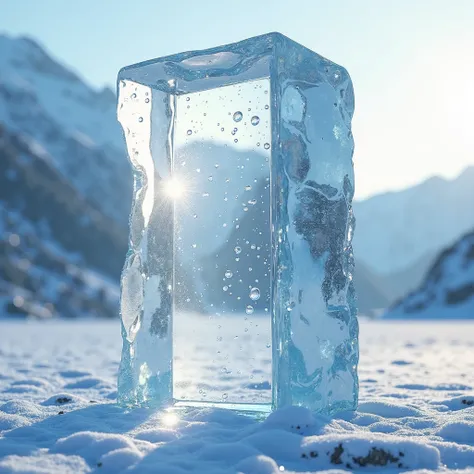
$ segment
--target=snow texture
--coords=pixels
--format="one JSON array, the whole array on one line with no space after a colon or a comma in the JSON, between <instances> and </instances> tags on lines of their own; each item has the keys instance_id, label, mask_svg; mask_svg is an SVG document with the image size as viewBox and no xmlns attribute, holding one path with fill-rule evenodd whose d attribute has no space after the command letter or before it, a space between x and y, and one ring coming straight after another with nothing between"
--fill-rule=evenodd
<instances>
[{"instance_id":1,"label":"snow texture","mask_svg":"<svg viewBox=\"0 0 474 474\"><path fill-rule=\"evenodd\" d=\"M361 322L361 398L358 412L344 412L333 419L314 415L302 407L289 407L275 412L264 420L238 415L228 410L198 409L168 412L142 408L129 411L116 405L116 375L120 353L120 331L118 322L51 322L1 322L2 343L0 349L0 473L116 473L128 472L173 474L196 473L214 474L219 473L274 474L284 472L330 472L334 474L349 471L431 473L460 469L460 473L474 472L474 420L473 359L467 356L474 348L474 325L470 323L431 323Z\"/></svg>"}]
</instances>

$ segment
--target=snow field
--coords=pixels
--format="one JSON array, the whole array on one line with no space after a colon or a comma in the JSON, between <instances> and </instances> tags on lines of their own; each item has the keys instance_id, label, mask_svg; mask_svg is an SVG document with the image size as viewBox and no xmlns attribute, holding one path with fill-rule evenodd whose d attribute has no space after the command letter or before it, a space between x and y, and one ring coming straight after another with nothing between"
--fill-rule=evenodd
<instances>
[{"instance_id":1,"label":"snow field","mask_svg":"<svg viewBox=\"0 0 474 474\"><path fill-rule=\"evenodd\" d=\"M300 406L278 410L263 421L218 409L195 409L167 412L141 408L128 411L116 405L116 375L120 354L120 330L118 321L103 323L93 321L26 323L1 321L2 342L0 348L0 473L114 473L129 472L175 474L188 473L228 473L265 474L285 472L311 472L326 470L333 473L352 471L388 472L410 471L420 473L461 469L461 473L474 472L474 323L361 322L360 407L356 413L343 413L333 419L316 416Z\"/></svg>"}]
</instances>

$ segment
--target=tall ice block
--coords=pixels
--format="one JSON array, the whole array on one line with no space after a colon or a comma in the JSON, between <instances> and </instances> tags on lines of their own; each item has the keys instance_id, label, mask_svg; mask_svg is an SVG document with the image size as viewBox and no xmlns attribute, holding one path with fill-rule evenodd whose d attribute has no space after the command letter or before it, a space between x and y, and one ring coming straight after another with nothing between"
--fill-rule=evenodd
<instances>
[{"instance_id":1,"label":"tall ice block","mask_svg":"<svg viewBox=\"0 0 474 474\"><path fill-rule=\"evenodd\" d=\"M352 273L354 265L351 242L355 225L351 204L354 193L352 119L354 104L352 83L346 70L276 32L230 45L160 58L123 68L118 77L118 112L134 173L134 197L131 214L129 248L123 272L121 304L123 347L119 378L119 402L128 405L153 405L216 406L262 412L292 404L328 414L357 407L358 327Z\"/></svg>"}]
</instances>

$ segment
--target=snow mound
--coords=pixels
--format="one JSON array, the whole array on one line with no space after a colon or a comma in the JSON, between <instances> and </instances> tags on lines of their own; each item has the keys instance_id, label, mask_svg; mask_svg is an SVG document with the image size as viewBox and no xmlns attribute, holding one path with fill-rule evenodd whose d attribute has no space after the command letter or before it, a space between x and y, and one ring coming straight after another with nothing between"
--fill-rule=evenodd
<instances>
[{"instance_id":1,"label":"snow mound","mask_svg":"<svg viewBox=\"0 0 474 474\"><path fill-rule=\"evenodd\" d=\"M39 474L50 474L54 472L59 472L62 474L76 474L89 473L91 470L86 463L84 459L78 456L69 456L59 455L44 454L32 456L9 456L0 461L0 473L7 473L28 474L32 473Z\"/></svg>"}]
</instances>

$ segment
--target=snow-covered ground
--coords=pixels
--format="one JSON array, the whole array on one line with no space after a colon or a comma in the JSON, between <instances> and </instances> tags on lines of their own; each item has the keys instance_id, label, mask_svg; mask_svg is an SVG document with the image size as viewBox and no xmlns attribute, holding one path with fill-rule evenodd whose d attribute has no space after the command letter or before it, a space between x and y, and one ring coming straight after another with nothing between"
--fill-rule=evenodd
<instances>
[{"instance_id":1,"label":"snow-covered ground","mask_svg":"<svg viewBox=\"0 0 474 474\"><path fill-rule=\"evenodd\" d=\"M194 409L176 414L144 409L128 411L116 406L116 375L120 353L120 333L118 321L103 323L93 321L71 322L16 323L1 321L0 329L0 473L14 472L67 473L99 472L110 473L130 472L174 474L191 472L207 474L240 472L260 474L290 472L369 470L373 472L393 472L426 469L422 471L457 469L474 472L474 424L474 323L438 322L361 322L360 405L357 414L345 413L332 420L314 416L305 409L294 407L273 413L264 422L223 410Z\"/></svg>"}]
</instances>

